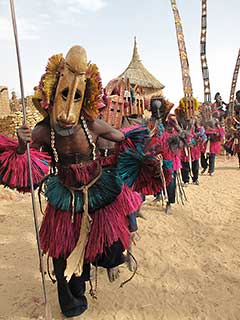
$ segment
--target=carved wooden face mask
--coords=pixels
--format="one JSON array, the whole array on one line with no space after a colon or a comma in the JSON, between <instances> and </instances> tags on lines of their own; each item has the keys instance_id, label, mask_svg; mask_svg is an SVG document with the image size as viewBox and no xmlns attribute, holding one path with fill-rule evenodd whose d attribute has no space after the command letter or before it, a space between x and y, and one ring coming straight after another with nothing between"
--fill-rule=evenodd
<instances>
[{"instance_id":1,"label":"carved wooden face mask","mask_svg":"<svg viewBox=\"0 0 240 320\"><path fill-rule=\"evenodd\" d=\"M164 116L166 110L164 109L166 109L164 105L163 105L161 100L156 98L157 99L152 98L150 104L150 108L152 113L152 117L158 119L162 119Z\"/></svg>"},{"instance_id":2,"label":"carved wooden face mask","mask_svg":"<svg viewBox=\"0 0 240 320\"><path fill-rule=\"evenodd\" d=\"M50 112L51 124L58 134L63 135L63 136L72 134L74 127L78 124L81 110L83 104L86 85L87 58L85 49L79 46L73 46L69 51L66 57L63 69L60 75L56 90L52 108Z\"/></svg>"}]
</instances>

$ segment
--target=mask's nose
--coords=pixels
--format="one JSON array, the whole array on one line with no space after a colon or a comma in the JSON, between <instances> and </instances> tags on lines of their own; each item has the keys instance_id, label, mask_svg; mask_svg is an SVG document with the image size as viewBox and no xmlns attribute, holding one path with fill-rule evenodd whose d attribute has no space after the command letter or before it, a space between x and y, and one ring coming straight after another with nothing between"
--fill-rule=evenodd
<instances>
[{"instance_id":1,"label":"mask's nose","mask_svg":"<svg viewBox=\"0 0 240 320\"><path fill-rule=\"evenodd\" d=\"M60 123L60 125L64 126L68 126L76 124L77 119L76 116L76 103L80 102L82 97L80 92L77 88L79 80L78 77L75 77L71 88L64 88L61 93L61 98L62 96L63 103L65 106L64 110L58 115L57 119Z\"/></svg>"}]
</instances>

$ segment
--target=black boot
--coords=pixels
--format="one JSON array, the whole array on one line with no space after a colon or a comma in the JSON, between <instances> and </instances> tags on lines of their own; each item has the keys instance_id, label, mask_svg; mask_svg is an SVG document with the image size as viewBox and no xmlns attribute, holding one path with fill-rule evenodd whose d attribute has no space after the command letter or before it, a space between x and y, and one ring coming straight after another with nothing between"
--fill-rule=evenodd
<instances>
[{"instance_id":1,"label":"black boot","mask_svg":"<svg viewBox=\"0 0 240 320\"><path fill-rule=\"evenodd\" d=\"M66 262L67 261L62 258L57 258L59 259L53 259L53 262L54 270L57 281L58 297L61 310L64 315L64 316L69 317L77 316L81 314L86 310L88 306L86 297L84 296L85 288L85 281L81 282L81 287L79 283L79 293L81 292L78 297L74 296L70 289L70 285L69 284L64 276L64 272L66 267Z\"/></svg>"}]
</instances>

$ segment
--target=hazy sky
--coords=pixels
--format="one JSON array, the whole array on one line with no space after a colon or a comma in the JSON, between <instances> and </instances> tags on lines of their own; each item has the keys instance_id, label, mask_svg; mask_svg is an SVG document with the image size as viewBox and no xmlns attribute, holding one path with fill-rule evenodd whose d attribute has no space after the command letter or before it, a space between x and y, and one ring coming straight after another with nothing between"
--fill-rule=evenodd
<instances>
[{"instance_id":1,"label":"hazy sky","mask_svg":"<svg viewBox=\"0 0 240 320\"><path fill-rule=\"evenodd\" d=\"M77 44L84 46L87 51L88 59L97 64L100 70L104 85L110 80L122 73L129 64L132 54L134 36L137 36L138 49L143 63L148 70L165 85L164 93L167 98L175 103L183 96L180 65L177 46L173 16L169 0L15 0L25 91L26 95L32 93L32 88L38 84L40 78L44 71L48 58L55 53L61 53L65 55L71 46ZM208 0L208 15L207 55L210 74L212 96L219 90L224 100L228 102L232 76L240 43L240 0ZM194 96L201 100L203 99L203 91L199 48L201 0L177 0L183 24L193 86ZM10 91L13 89L19 93L19 84L14 41L10 13L9 0L0 0L0 85L7 85Z\"/></svg>"}]
</instances>

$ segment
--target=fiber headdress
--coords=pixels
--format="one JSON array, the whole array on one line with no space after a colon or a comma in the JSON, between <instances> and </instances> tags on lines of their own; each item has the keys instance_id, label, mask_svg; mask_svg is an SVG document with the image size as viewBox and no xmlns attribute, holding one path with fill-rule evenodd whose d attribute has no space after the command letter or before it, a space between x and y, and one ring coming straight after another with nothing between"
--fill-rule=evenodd
<instances>
[{"instance_id":1,"label":"fiber headdress","mask_svg":"<svg viewBox=\"0 0 240 320\"><path fill-rule=\"evenodd\" d=\"M38 111L46 117L48 114L48 110L50 109L53 102L55 92L58 82L60 74L63 69L65 64L65 60L62 54L57 54L49 58L46 68L46 72L42 76L40 82L38 86L34 88L33 102ZM103 103L102 99L103 91L101 78L97 66L94 64L88 63L86 74L86 88L84 96L84 100L82 110L85 114L88 119L93 120L97 118L99 105Z\"/></svg>"}]
</instances>

